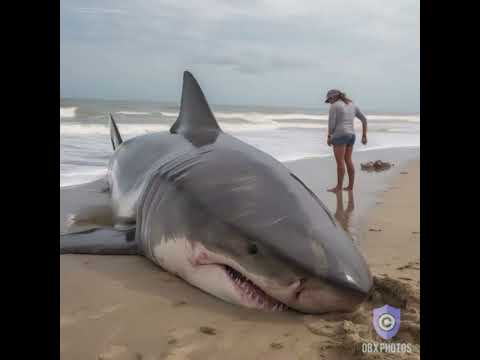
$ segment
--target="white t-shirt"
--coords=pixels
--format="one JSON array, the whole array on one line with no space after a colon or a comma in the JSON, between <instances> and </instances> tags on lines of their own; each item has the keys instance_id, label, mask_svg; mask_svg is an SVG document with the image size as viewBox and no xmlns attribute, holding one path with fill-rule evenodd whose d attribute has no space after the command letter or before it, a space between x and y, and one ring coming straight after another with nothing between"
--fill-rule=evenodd
<instances>
[{"instance_id":1,"label":"white t-shirt","mask_svg":"<svg viewBox=\"0 0 480 360\"><path fill-rule=\"evenodd\" d=\"M357 106L352 102L345 104L342 100L338 100L330 106L329 114L328 129L328 133L332 135L332 138L334 138L345 135L349 135L354 134L353 122L356 117L360 119L364 126L366 125L367 119Z\"/></svg>"}]
</instances>

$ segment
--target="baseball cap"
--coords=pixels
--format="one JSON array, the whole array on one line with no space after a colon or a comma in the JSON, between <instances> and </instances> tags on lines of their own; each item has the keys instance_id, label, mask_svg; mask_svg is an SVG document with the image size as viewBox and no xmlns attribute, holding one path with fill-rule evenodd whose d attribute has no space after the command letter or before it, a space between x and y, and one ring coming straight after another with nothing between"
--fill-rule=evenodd
<instances>
[{"instance_id":1,"label":"baseball cap","mask_svg":"<svg viewBox=\"0 0 480 360\"><path fill-rule=\"evenodd\" d=\"M326 95L325 103L327 103L330 98L341 94L342 92L340 90L334 89L332 89L328 91Z\"/></svg>"}]
</instances>

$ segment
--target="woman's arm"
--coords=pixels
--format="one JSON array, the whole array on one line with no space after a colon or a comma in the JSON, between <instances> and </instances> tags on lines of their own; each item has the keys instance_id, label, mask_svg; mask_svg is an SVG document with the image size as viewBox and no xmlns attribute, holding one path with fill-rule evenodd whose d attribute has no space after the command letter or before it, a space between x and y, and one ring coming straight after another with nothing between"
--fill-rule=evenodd
<instances>
[{"instance_id":1,"label":"woman's arm","mask_svg":"<svg viewBox=\"0 0 480 360\"><path fill-rule=\"evenodd\" d=\"M330 106L328 121L328 132L327 143L330 147L331 143L331 138L333 133L335 129L336 123L336 109L333 107L335 106Z\"/></svg>"},{"instance_id":2,"label":"woman's arm","mask_svg":"<svg viewBox=\"0 0 480 360\"><path fill-rule=\"evenodd\" d=\"M333 133L335 129L336 123L336 110L334 106L330 106L328 122L328 134L330 137Z\"/></svg>"},{"instance_id":3,"label":"woman's arm","mask_svg":"<svg viewBox=\"0 0 480 360\"><path fill-rule=\"evenodd\" d=\"M367 140L367 119L365 116L357 106L355 106L355 115L362 123L362 143L365 144L366 144Z\"/></svg>"}]
</instances>

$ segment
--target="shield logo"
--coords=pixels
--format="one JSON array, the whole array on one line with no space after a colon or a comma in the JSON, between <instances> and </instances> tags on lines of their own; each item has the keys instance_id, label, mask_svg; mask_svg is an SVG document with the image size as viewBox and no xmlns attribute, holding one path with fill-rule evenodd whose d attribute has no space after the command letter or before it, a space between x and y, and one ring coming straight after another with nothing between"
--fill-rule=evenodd
<instances>
[{"instance_id":1,"label":"shield logo","mask_svg":"<svg viewBox=\"0 0 480 360\"><path fill-rule=\"evenodd\" d=\"M379 308L373 309L373 325L378 335L384 339L388 340L392 338L396 335L399 330L400 326L400 309L389 305L385 305Z\"/></svg>"}]
</instances>

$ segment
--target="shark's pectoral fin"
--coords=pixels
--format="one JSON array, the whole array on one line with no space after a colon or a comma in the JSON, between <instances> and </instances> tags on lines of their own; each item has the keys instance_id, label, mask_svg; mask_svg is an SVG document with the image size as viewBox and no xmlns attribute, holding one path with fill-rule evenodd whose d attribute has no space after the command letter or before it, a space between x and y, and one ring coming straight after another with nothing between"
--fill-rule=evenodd
<instances>
[{"instance_id":1,"label":"shark's pectoral fin","mask_svg":"<svg viewBox=\"0 0 480 360\"><path fill-rule=\"evenodd\" d=\"M63 229L65 233L71 233L95 229L100 228L109 228L114 226L113 220L112 211L110 206L93 206L91 207L83 208L79 209L76 213L69 214L65 222L65 225Z\"/></svg>"},{"instance_id":2,"label":"shark's pectoral fin","mask_svg":"<svg viewBox=\"0 0 480 360\"><path fill-rule=\"evenodd\" d=\"M113 220L109 190L107 179L103 178L88 183L64 187L60 188L60 233L69 233L83 231L98 228L113 227Z\"/></svg>"},{"instance_id":3,"label":"shark's pectoral fin","mask_svg":"<svg viewBox=\"0 0 480 360\"><path fill-rule=\"evenodd\" d=\"M86 254L109 255L137 255L139 252L137 243L135 240L135 228L124 230L119 230L112 228L99 228L80 232L64 234L60 234L60 254Z\"/></svg>"}]
</instances>

